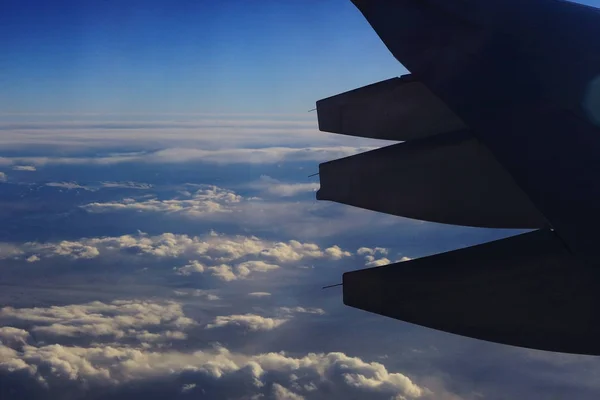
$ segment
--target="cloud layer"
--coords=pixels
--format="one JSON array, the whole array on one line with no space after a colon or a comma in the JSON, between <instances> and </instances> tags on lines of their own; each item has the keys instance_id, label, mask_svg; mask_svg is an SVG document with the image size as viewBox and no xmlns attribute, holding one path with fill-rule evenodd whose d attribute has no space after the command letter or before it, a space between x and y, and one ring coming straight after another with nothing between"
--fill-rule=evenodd
<instances>
[{"instance_id":1,"label":"cloud layer","mask_svg":"<svg viewBox=\"0 0 600 400\"><path fill-rule=\"evenodd\" d=\"M323 248L313 243L304 243L294 240L283 242L277 242L261 239L254 236L222 235L212 232L203 236L193 236L169 233L153 236L142 233L115 237L83 238L76 241L64 241L53 243L28 242L23 244L0 243L0 258L21 259L33 264L49 258L63 257L71 260L92 259L100 257L141 258L146 257L180 259L188 259L184 265L173 267L174 273L181 276L188 276L207 273L223 281L231 281L247 278L256 273L264 273L280 269L282 265L296 264L300 262L320 259L336 261L353 254L337 246Z\"/></svg>"},{"instance_id":2,"label":"cloud layer","mask_svg":"<svg viewBox=\"0 0 600 400\"><path fill-rule=\"evenodd\" d=\"M382 363L370 362L338 352L293 355L282 352L271 352L256 354L233 352L220 345L186 351L176 350L163 346L172 340L186 340L184 330L197 323L184 315L179 304L173 302L129 301L115 301L109 304L99 302L43 308L3 308L0 313L0 321L16 325L0 327L0 376L12 376L13 382L28 381L28 388L38 386L50 397L59 393L77 393L84 395L92 390L99 394L103 391L117 397L121 389L126 393L134 382L138 391L154 390L154 382L161 382L161 390L168 390L173 397L186 394L206 395L211 398L250 398L263 395L284 398L322 399L326 393L328 398L345 398L349 395L380 399L399 398L430 398L432 392L401 373L388 371ZM205 328L212 329L228 326L258 331L274 329L286 321L276 318L264 318L254 315L232 315L225 317L218 317ZM78 336L94 340L80 345L61 345L38 341L45 334L48 341L57 336ZM160 328L173 328L155 333L147 329ZM132 338L139 340L125 345L125 341ZM302 312L307 310L299 308L287 312Z\"/></svg>"}]
</instances>

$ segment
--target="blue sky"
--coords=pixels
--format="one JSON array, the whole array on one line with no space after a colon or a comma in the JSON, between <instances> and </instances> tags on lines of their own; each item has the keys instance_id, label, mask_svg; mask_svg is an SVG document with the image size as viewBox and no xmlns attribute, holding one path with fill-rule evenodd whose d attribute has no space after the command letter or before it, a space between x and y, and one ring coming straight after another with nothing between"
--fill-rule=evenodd
<instances>
[{"instance_id":1,"label":"blue sky","mask_svg":"<svg viewBox=\"0 0 600 400\"><path fill-rule=\"evenodd\" d=\"M100 399L224 398L239 399L416 399L423 400L596 399L600 391L598 358L533 351L468 339L382 317L343 306L340 288L321 290L322 285L337 284L345 271L397 262L485 242L517 232L457 227L410 220L315 200L319 163L382 147L391 143L318 132L315 113L307 113L318 99L405 73L348 0L178 1L40 1L4 0L0 8L0 189L0 398L49 399L95 398Z\"/></svg>"},{"instance_id":2,"label":"blue sky","mask_svg":"<svg viewBox=\"0 0 600 400\"><path fill-rule=\"evenodd\" d=\"M161 112L303 112L312 108L317 99L378 80L402 74L404 70L390 55L366 22L349 1L339 0L316 1L187 1L80 1L26 2L9 0L4 2L0 24L0 34L5 38L0 45L2 73L0 107L4 112Z\"/></svg>"}]
</instances>

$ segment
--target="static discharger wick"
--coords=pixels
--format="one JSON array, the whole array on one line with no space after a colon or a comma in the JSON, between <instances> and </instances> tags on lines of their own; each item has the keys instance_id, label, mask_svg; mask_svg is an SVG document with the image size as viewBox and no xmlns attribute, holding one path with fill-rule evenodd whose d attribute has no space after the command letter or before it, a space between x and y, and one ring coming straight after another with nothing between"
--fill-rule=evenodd
<instances>
[{"instance_id":1,"label":"static discharger wick","mask_svg":"<svg viewBox=\"0 0 600 400\"><path fill-rule=\"evenodd\" d=\"M342 284L344 283L338 283L340 284L336 284L322 287L322 289L326 289L335 287L340 286L344 285Z\"/></svg>"}]
</instances>

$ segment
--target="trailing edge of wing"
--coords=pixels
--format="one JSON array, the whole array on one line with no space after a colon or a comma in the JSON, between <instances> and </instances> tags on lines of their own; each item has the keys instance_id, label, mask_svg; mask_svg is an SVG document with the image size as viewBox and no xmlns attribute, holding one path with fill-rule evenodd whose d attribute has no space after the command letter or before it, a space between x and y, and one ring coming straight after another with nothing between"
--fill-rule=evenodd
<instances>
[{"instance_id":1,"label":"trailing edge of wing","mask_svg":"<svg viewBox=\"0 0 600 400\"><path fill-rule=\"evenodd\" d=\"M394 78L363 87L318 101L317 108L319 127L321 131L371 138L403 141L415 139L466 128L464 123L439 99L421 83L409 75L399 78Z\"/></svg>"},{"instance_id":2,"label":"trailing edge of wing","mask_svg":"<svg viewBox=\"0 0 600 400\"><path fill-rule=\"evenodd\" d=\"M343 277L344 303L349 306L434 329L479 339L523 347L560 352L600 355L600 270L579 263L551 230L539 230L528 233L464 249L391 265L346 273Z\"/></svg>"},{"instance_id":3,"label":"trailing edge of wing","mask_svg":"<svg viewBox=\"0 0 600 400\"><path fill-rule=\"evenodd\" d=\"M319 170L321 187L317 194L318 200L327 200L390 214L428 221L458 225L495 228L539 228L545 226L544 218L485 147L467 131L460 131L394 145L321 164Z\"/></svg>"}]
</instances>

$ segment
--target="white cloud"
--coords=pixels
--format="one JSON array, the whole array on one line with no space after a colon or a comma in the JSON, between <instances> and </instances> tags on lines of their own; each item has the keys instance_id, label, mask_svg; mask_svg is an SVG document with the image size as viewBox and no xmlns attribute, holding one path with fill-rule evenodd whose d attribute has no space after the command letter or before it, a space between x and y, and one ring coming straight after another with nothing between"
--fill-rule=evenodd
<instances>
[{"instance_id":1,"label":"white cloud","mask_svg":"<svg viewBox=\"0 0 600 400\"><path fill-rule=\"evenodd\" d=\"M157 151L123 155L119 154L95 157L0 157L0 165L10 166L25 163L36 166L53 165L111 165L125 163L139 163L172 164L198 162L221 165L240 164L275 164L285 162L322 162L344 157L378 148L376 147L329 146L331 147L279 147L245 148L205 149L195 148L167 148Z\"/></svg>"},{"instance_id":2,"label":"white cloud","mask_svg":"<svg viewBox=\"0 0 600 400\"><path fill-rule=\"evenodd\" d=\"M259 181L250 184L251 187L276 196L285 197L289 197L297 195L301 193L310 192L314 192L318 190L320 186L319 183L314 182L306 183L284 183L265 175L262 175Z\"/></svg>"},{"instance_id":3,"label":"white cloud","mask_svg":"<svg viewBox=\"0 0 600 400\"><path fill-rule=\"evenodd\" d=\"M50 182L45 184L47 186L52 187L56 187L70 190L75 189L79 189L91 191L94 191L95 189L85 186L79 184L75 182Z\"/></svg>"},{"instance_id":4,"label":"white cloud","mask_svg":"<svg viewBox=\"0 0 600 400\"><path fill-rule=\"evenodd\" d=\"M172 292L179 297L198 297L203 298L210 301L215 301L220 300L220 297L209 290L195 289L189 290L176 290Z\"/></svg>"},{"instance_id":5,"label":"white cloud","mask_svg":"<svg viewBox=\"0 0 600 400\"><path fill-rule=\"evenodd\" d=\"M193 217L202 217L210 214L221 213L230 213L234 211L231 205L238 203L242 200L241 196L237 195L232 191L208 185L203 188L196 191L191 198L163 200L154 199L146 199L138 201L131 199L125 199L119 202L91 203L81 207L87 211L96 213L103 212L111 212L127 210L142 212L150 212L173 213L184 214Z\"/></svg>"},{"instance_id":6,"label":"white cloud","mask_svg":"<svg viewBox=\"0 0 600 400\"><path fill-rule=\"evenodd\" d=\"M367 397L390 398L419 398L429 394L428 390L418 385L405 375L388 371L384 365L376 362L368 362L356 357L350 357L343 353L312 353L296 358L282 352L251 355L230 352L226 348L188 353L173 351L155 351L117 346L84 347L51 345L37 347L30 345L24 346L22 351L16 351L0 344L1 363L0 370L7 372L25 372L50 386L70 384L77 387L109 385L113 386L134 381L148 380L185 372L188 382L192 375L212 380L216 383L235 374L244 374L254 382L253 386L243 388L245 395L265 393L270 388L264 384L267 379L275 380L270 390L273 394L282 396L291 394L307 396L324 388L337 398L347 398L353 394L361 393ZM184 386L190 391L194 389L194 382L189 382ZM297 377L301 377L302 385L296 384ZM352 392L358 388L361 392Z\"/></svg>"},{"instance_id":7,"label":"white cloud","mask_svg":"<svg viewBox=\"0 0 600 400\"><path fill-rule=\"evenodd\" d=\"M373 248L362 247L357 250L357 255L363 255L365 260L365 266L370 267L376 267L390 264L392 262L387 258L382 256L389 254L389 249L377 247Z\"/></svg>"},{"instance_id":8,"label":"white cloud","mask_svg":"<svg viewBox=\"0 0 600 400\"><path fill-rule=\"evenodd\" d=\"M325 254L330 258L336 260L342 259L344 257L349 257L352 255L350 252L342 250L339 246L335 245L326 249L325 250Z\"/></svg>"},{"instance_id":9,"label":"white cloud","mask_svg":"<svg viewBox=\"0 0 600 400\"><path fill-rule=\"evenodd\" d=\"M387 265L391 263L392 262L388 259L384 257L385 258L376 259L366 262L365 266L370 267L375 267Z\"/></svg>"},{"instance_id":10,"label":"white cloud","mask_svg":"<svg viewBox=\"0 0 600 400\"><path fill-rule=\"evenodd\" d=\"M12 167L13 170L22 171L32 171L30 172L36 171L36 167L32 165L16 165Z\"/></svg>"},{"instance_id":11,"label":"white cloud","mask_svg":"<svg viewBox=\"0 0 600 400\"><path fill-rule=\"evenodd\" d=\"M5 182L7 181L7 177L6 173L2 172L0 172L0 182Z\"/></svg>"},{"instance_id":12,"label":"white cloud","mask_svg":"<svg viewBox=\"0 0 600 400\"><path fill-rule=\"evenodd\" d=\"M191 260L189 263L182 267L176 269L176 273L179 275L188 276L192 274L193 273L203 273L206 269L204 265L202 265L199 261L195 260Z\"/></svg>"},{"instance_id":13,"label":"white cloud","mask_svg":"<svg viewBox=\"0 0 600 400\"><path fill-rule=\"evenodd\" d=\"M222 280L227 282L239 279L239 276L235 274L232 267L225 264L221 264L221 265L209 267L208 269L212 275Z\"/></svg>"},{"instance_id":14,"label":"white cloud","mask_svg":"<svg viewBox=\"0 0 600 400\"><path fill-rule=\"evenodd\" d=\"M271 318L253 314L241 314L239 315L217 316L212 323L206 325L206 329L210 329L228 326L234 326L243 327L253 331L266 331L274 329L280 326L288 321L288 319L282 318Z\"/></svg>"},{"instance_id":15,"label":"white cloud","mask_svg":"<svg viewBox=\"0 0 600 400\"><path fill-rule=\"evenodd\" d=\"M192 390L196 387L196 384L184 384L181 389L181 392L184 393L188 392Z\"/></svg>"},{"instance_id":16,"label":"white cloud","mask_svg":"<svg viewBox=\"0 0 600 400\"><path fill-rule=\"evenodd\" d=\"M145 183L141 183L128 181L126 182L101 182L101 186L105 188L123 188L132 189L145 190L150 189L154 186L153 185Z\"/></svg>"},{"instance_id":17,"label":"white cloud","mask_svg":"<svg viewBox=\"0 0 600 400\"><path fill-rule=\"evenodd\" d=\"M307 308L298 306L296 307L280 307L279 310L281 312L287 314L297 313L310 314L324 315L325 311L319 308Z\"/></svg>"},{"instance_id":18,"label":"white cloud","mask_svg":"<svg viewBox=\"0 0 600 400\"><path fill-rule=\"evenodd\" d=\"M252 331L266 331L274 329L293 319L295 314L305 314L324 315L325 311L319 308L307 308L298 306L296 307L279 307L276 312L277 316L271 317L267 317L255 314L239 314L223 316L218 316L210 323L206 325L205 329L210 329L227 326L234 326L243 327Z\"/></svg>"},{"instance_id":19,"label":"white cloud","mask_svg":"<svg viewBox=\"0 0 600 400\"><path fill-rule=\"evenodd\" d=\"M155 340L159 337L167 339L180 339L185 338L185 334L180 331L195 324L190 318L185 317L180 304L173 302L130 301L114 301L110 303L94 302L83 304L60 306L55 306L47 308L19 308L5 307L0 310L0 319L4 324L9 323L18 324L27 323L37 325L31 329L37 334L72 337L91 336L110 336L115 338L134 337L144 341ZM146 330L150 328L158 331L151 334Z\"/></svg>"},{"instance_id":20,"label":"white cloud","mask_svg":"<svg viewBox=\"0 0 600 400\"><path fill-rule=\"evenodd\" d=\"M252 297L266 297L271 296L271 293L265 292L254 292L247 294Z\"/></svg>"},{"instance_id":21,"label":"white cloud","mask_svg":"<svg viewBox=\"0 0 600 400\"><path fill-rule=\"evenodd\" d=\"M381 255L387 255L388 253L388 249L384 248L377 247L373 248L362 247L357 250L357 254L360 255L371 255L373 256L378 254Z\"/></svg>"},{"instance_id":22,"label":"white cloud","mask_svg":"<svg viewBox=\"0 0 600 400\"><path fill-rule=\"evenodd\" d=\"M302 396L293 392L281 385L277 383L274 383L272 388L273 392L273 395L276 400L305 400L304 396Z\"/></svg>"},{"instance_id":23,"label":"white cloud","mask_svg":"<svg viewBox=\"0 0 600 400\"><path fill-rule=\"evenodd\" d=\"M64 241L51 243L29 242L19 245L8 243L0 243L0 258L30 258L34 260L60 256L75 259L84 259L110 255L133 256L148 255L156 257L187 257L190 261L184 266L177 269L183 275L205 272L211 264L235 262L236 275L244 277L250 272L264 272L277 269L283 264L296 262L308 259L323 259L338 260L351 254L335 246L323 250L315 243L304 243L294 240L286 242L277 242L260 239L254 236L228 236L211 232L203 236L191 236L183 234L165 233L153 237L143 233L113 237L83 238L76 241ZM248 261L248 257L261 259Z\"/></svg>"},{"instance_id":24,"label":"white cloud","mask_svg":"<svg viewBox=\"0 0 600 400\"><path fill-rule=\"evenodd\" d=\"M25 344L29 336L29 332L25 330L12 327L8 326L3 326L5 327L0 327L0 344L4 344L6 345L13 346L21 344ZM0 359L1 362L1 356Z\"/></svg>"},{"instance_id":25,"label":"white cloud","mask_svg":"<svg viewBox=\"0 0 600 400\"><path fill-rule=\"evenodd\" d=\"M284 399L313 398L312 394L326 392L333 398L350 398L358 396L367 398L388 399L438 398L426 388L419 385L402 373L391 372L381 363L367 361L338 352L308 354L292 356L282 352L268 352L257 354L235 353L223 347L208 349L194 349L197 340L185 344L186 352L163 346L165 342L186 340L186 329L195 323L185 316L179 304L171 302L133 301L115 301L111 303L98 302L41 308L2 308L0 318L3 324L27 323L29 327L25 329L9 326L0 327L0 372L4 374L17 374L30 376L32 385L43 384L47 390L80 390L83 398L91 390L110 389L113 393L122 385L133 382L138 386L144 383L172 377L174 393L194 392L210 379L210 387L232 388L233 379L242 379L251 385L233 385L243 391L232 397L258 398L269 395ZM234 326L253 331L269 331L283 324L289 319L264 317L252 314L218 316L204 328L215 329L227 326ZM58 345L49 341L57 335L92 339L88 345ZM311 309L296 307L293 312L304 312ZM124 341L131 343L131 339L137 339L141 343L125 345ZM45 334L45 342L38 341Z\"/></svg>"}]
</instances>

